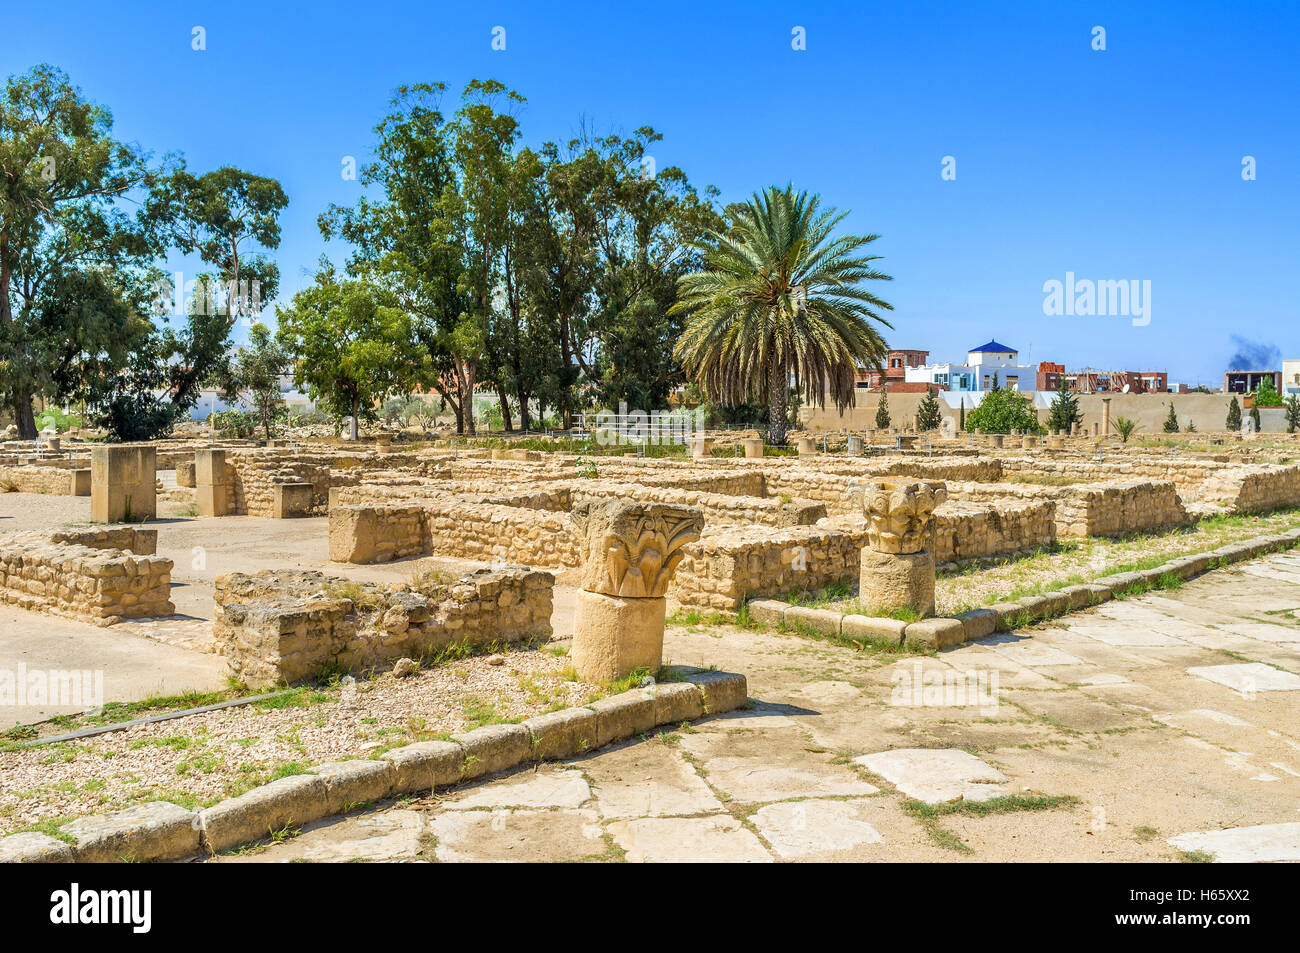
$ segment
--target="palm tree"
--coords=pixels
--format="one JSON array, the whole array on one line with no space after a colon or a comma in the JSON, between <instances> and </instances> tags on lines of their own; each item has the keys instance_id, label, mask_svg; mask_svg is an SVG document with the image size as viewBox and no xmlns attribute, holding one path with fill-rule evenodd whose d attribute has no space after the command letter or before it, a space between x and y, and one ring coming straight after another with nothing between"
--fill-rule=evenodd
<instances>
[{"instance_id":1,"label":"palm tree","mask_svg":"<svg viewBox=\"0 0 1300 953\"><path fill-rule=\"evenodd\" d=\"M860 253L877 235L835 237L831 233L845 215L820 208L820 197L772 187L732 210L727 232L711 232L697 246L707 269L680 278L679 299L670 311L691 314L674 353L710 399L729 406L767 399L771 443L785 443L790 380L808 403L815 400L824 408L828 394L841 412L854 402L856 372L860 366L883 367L887 346L872 322L892 328L875 310L893 308L860 285L863 280L891 280L871 266L879 257Z\"/></svg>"}]
</instances>

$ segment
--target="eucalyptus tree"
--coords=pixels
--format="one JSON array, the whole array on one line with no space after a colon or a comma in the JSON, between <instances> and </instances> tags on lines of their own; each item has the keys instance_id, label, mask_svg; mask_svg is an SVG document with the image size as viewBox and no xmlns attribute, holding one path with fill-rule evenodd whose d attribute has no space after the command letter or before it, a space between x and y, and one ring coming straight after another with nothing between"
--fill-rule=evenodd
<instances>
[{"instance_id":1,"label":"eucalyptus tree","mask_svg":"<svg viewBox=\"0 0 1300 953\"><path fill-rule=\"evenodd\" d=\"M61 70L41 64L6 82L0 94L0 401L14 416L21 438L36 438L32 398L62 399L72 389L80 362L121 361L129 315L104 299L115 275L126 277L144 268L155 253L142 212L122 205L128 194L149 186L148 156L137 147L115 140L110 110L87 100ZM96 269L99 277L82 277L78 272Z\"/></svg>"}]
</instances>

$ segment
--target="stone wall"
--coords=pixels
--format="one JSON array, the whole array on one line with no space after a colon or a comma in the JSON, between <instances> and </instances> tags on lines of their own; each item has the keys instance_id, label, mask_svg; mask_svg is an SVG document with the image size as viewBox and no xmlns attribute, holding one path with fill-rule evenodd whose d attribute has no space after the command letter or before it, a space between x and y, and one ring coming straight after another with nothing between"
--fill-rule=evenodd
<instances>
[{"instance_id":1,"label":"stone wall","mask_svg":"<svg viewBox=\"0 0 1300 953\"><path fill-rule=\"evenodd\" d=\"M634 499L650 503L667 503L693 507L702 510L707 525L724 524L759 524L777 527L814 524L827 515L827 507L822 503L804 500L735 495L649 485L642 483L620 483L594 480L572 488L573 502L588 499Z\"/></svg>"},{"instance_id":2,"label":"stone wall","mask_svg":"<svg viewBox=\"0 0 1300 953\"><path fill-rule=\"evenodd\" d=\"M60 495L76 495L76 474L79 470L49 465L18 465L16 466L0 466L0 492L15 492Z\"/></svg>"},{"instance_id":3,"label":"stone wall","mask_svg":"<svg viewBox=\"0 0 1300 953\"><path fill-rule=\"evenodd\" d=\"M780 595L791 590L815 590L832 583L857 580L861 550L867 543L866 523L861 515L828 519L813 527L794 527L775 531L761 527L740 527L709 531L698 541L687 545L670 593L682 605L733 611L748 597ZM1053 543L1055 536L1054 502L1042 500L990 505L949 501L935 509L932 536L927 546L939 564L1023 552Z\"/></svg>"},{"instance_id":4,"label":"stone wall","mask_svg":"<svg viewBox=\"0 0 1300 953\"><path fill-rule=\"evenodd\" d=\"M1192 520L1171 481L1111 480L1103 482L1056 486L1024 483L1005 483L989 484L954 482L948 484L949 499L983 502L1010 500L1055 502L1056 535L1063 537L1116 536L1132 532L1151 532L1187 524Z\"/></svg>"},{"instance_id":5,"label":"stone wall","mask_svg":"<svg viewBox=\"0 0 1300 953\"><path fill-rule=\"evenodd\" d=\"M214 635L227 659L233 677L254 688L305 680L333 671L357 672L402 657L424 659L454 644L476 646L551 635L554 577L549 573L517 567L496 570L479 570L448 584L390 588L307 571L265 571L252 575L233 573L217 576L214 596L216 604Z\"/></svg>"},{"instance_id":6,"label":"stone wall","mask_svg":"<svg viewBox=\"0 0 1300 953\"><path fill-rule=\"evenodd\" d=\"M121 543L152 550L154 542L147 542L148 534L124 536L134 530L118 530L84 534L61 534L58 539L42 533L17 533L0 537L0 600L22 608L86 620L107 626L123 619L172 615L175 609L169 598L172 560L154 555L136 554ZM92 546L74 541L85 534Z\"/></svg>"},{"instance_id":7,"label":"stone wall","mask_svg":"<svg viewBox=\"0 0 1300 953\"><path fill-rule=\"evenodd\" d=\"M407 503L337 506L330 511L330 553L334 561L363 562L381 561L391 545L393 554L388 559L406 555L429 554L487 562L499 561L529 566L570 567L582 564L577 535L565 515L517 507L472 503L450 496Z\"/></svg>"}]
</instances>

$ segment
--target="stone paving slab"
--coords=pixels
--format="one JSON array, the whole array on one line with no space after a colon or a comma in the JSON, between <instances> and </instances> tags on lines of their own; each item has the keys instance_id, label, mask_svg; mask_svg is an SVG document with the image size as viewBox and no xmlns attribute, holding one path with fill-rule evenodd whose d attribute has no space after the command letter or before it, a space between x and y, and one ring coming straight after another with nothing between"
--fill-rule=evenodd
<instances>
[{"instance_id":1,"label":"stone paving slab","mask_svg":"<svg viewBox=\"0 0 1300 953\"><path fill-rule=\"evenodd\" d=\"M700 862L723 863L771 863L773 858L754 834L729 815L713 815L699 818L648 818L612 822L608 828L611 836L626 852L625 859L630 862L692 863Z\"/></svg>"},{"instance_id":2,"label":"stone paving slab","mask_svg":"<svg viewBox=\"0 0 1300 953\"><path fill-rule=\"evenodd\" d=\"M960 800L982 801L1008 794L1004 785L1009 780L1001 772L966 751L951 749L899 749L858 757L854 761L887 780L906 795L930 803L942 803Z\"/></svg>"},{"instance_id":3,"label":"stone paving slab","mask_svg":"<svg viewBox=\"0 0 1300 953\"><path fill-rule=\"evenodd\" d=\"M1293 673L1280 671L1262 663L1243 663L1239 664L1188 668L1188 673L1245 694L1274 691L1300 691L1300 677Z\"/></svg>"},{"instance_id":4,"label":"stone paving slab","mask_svg":"<svg viewBox=\"0 0 1300 953\"><path fill-rule=\"evenodd\" d=\"M1300 862L1300 823L1276 824L1231 828L1220 830L1185 833L1169 839L1170 844L1184 851L1200 851L1211 854L1217 862Z\"/></svg>"},{"instance_id":5,"label":"stone paving slab","mask_svg":"<svg viewBox=\"0 0 1300 953\"><path fill-rule=\"evenodd\" d=\"M752 818L754 825L779 857L786 860L825 861L858 859L859 849L865 846L883 843L884 837L871 823L873 805L868 801L810 799L802 801L770 804L757 811Z\"/></svg>"}]
</instances>

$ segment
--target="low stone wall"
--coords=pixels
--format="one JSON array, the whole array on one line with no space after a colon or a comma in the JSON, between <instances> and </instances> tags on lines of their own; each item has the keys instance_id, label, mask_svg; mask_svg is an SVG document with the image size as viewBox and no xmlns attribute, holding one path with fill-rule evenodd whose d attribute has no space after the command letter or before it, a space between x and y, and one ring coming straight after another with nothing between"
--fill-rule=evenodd
<instances>
[{"instance_id":1,"label":"low stone wall","mask_svg":"<svg viewBox=\"0 0 1300 953\"><path fill-rule=\"evenodd\" d=\"M1172 483L1140 480L1112 480L1104 482L1057 486L1011 483L988 484L955 482L948 484L949 499L982 502L1009 500L1055 502L1056 535L1062 537L1117 536L1132 532L1152 532L1187 524L1192 520Z\"/></svg>"},{"instance_id":2,"label":"low stone wall","mask_svg":"<svg viewBox=\"0 0 1300 953\"><path fill-rule=\"evenodd\" d=\"M822 503L804 500L735 495L687 490L633 483L616 483L592 480L586 485L574 486L572 493L574 502L586 499L631 499L688 506L701 509L707 525L722 524L759 524L778 527L814 524L827 515L827 507Z\"/></svg>"},{"instance_id":3,"label":"low stone wall","mask_svg":"<svg viewBox=\"0 0 1300 953\"><path fill-rule=\"evenodd\" d=\"M120 526L111 528L93 529L59 530L46 535L51 542L78 544L93 549L105 549L123 551L128 551L137 556L155 555L157 550L157 530Z\"/></svg>"},{"instance_id":4,"label":"low stone wall","mask_svg":"<svg viewBox=\"0 0 1300 953\"><path fill-rule=\"evenodd\" d=\"M157 537L150 543L146 532L130 530L107 530L99 532L61 534L58 538L39 533L18 533L0 537L0 600L21 608L91 621L100 625L111 625L124 619L172 615L176 609L170 600L170 573L174 565L171 559L131 551L125 543L152 551ZM75 541L77 537L87 537L90 545Z\"/></svg>"},{"instance_id":5,"label":"low stone wall","mask_svg":"<svg viewBox=\"0 0 1300 953\"><path fill-rule=\"evenodd\" d=\"M216 577L214 636L227 659L232 677L254 688L309 679L328 671L358 671L402 657L421 659L452 645L481 645L551 635L554 577L549 573L518 567L473 572L454 582L417 589L361 584L311 571L265 571L252 575L232 573Z\"/></svg>"},{"instance_id":6,"label":"low stone wall","mask_svg":"<svg viewBox=\"0 0 1300 953\"><path fill-rule=\"evenodd\" d=\"M1139 479L1173 483L1185 503L1209 503L1237 513L1262 512L1285 507L1300 506L1300 466L1225 462L1228 458L1212 459L1193 457L1181 459L1136 457L1101 463L1094 461L1051 461L1031 458L1008 460L1004 464L1007 477L1020 476L1077 479L1080 483L1121 479Z\"/></svg>"},{"instance_id":7,"label":"low stone wall","mask_svg":"<svg viewBox=\"0 0 1300 953\"><path fill-rule=\"evenodd\" d=\"M836 582L857 581L861 550L867 543L866 522L861 516L830 518L813 527L795 527L775 531L762 527L740 527L708 532L698 541L687 545L670 593L681 605L734 610L748 597L777 595L794 589L814 590ZM951 501L935 509L932 536L927 546L938 564L1025 552L1055 541L1054 502L1043 500L991 505Z\"/></svg>"},{"instance_id":8,"label":"low stone wall","mask_svg":"<svg viewBox=\"0 0 1300 953\"><path fill-rule=\"evenodd\" d=\"M79 470L49 465L19 465L17 466L0 466L0 492L15 492L60 495L78 495L77 476ZM81 495L89 494L88 484L85 492Z\"/></svg>"},{"instance_id":9,"label":"low stone wall","mask_svg":"<svg viewBox=\"0 0 1300 953\"><path fill-rule=\"evenodd\" d=\"M373 562L405 556L431 554L487 562L502 561L515 564L556 568L581 565L579 539L566 516L518 507L464 502L458 498L448 497L403 503L337 506L330 510L330 550L333 561Z\"/></svg>"}]
</instances>

